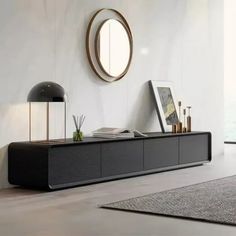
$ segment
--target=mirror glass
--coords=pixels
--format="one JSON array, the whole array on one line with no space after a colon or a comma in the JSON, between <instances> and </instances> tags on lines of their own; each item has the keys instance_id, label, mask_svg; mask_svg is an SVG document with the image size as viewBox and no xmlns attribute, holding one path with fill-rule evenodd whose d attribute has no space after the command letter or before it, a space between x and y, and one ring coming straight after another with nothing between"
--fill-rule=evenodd
<instances>
[{"instance_id":1,"label":"mirror glass","mask_svg":"<svg viewBox=\"0 0 236 236\"><path fill-rule=\"evenodd\" d=\"M113 77L117 77L121 75L126 71L130 61L131 57L131 45L129 36L128 32L126 28L120 21L113 19L109 19L104 22L99 28L97 33L96 42L96 55L100 66L103 71L108 75Z\"/></svg>"}]
</instances>

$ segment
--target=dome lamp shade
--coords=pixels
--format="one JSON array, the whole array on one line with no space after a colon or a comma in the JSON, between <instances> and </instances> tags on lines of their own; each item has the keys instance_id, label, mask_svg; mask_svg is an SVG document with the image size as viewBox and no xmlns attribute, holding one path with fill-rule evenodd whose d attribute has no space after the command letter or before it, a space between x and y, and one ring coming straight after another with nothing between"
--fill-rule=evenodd
<instances>
[{"instance_id":1,"label":"dome lamp shade","mask_svg":"<svg viewBox=\"0 0 236 236\"><path fill-rule=\"evenodd\" d=\"M65 91L63 87L56 83L47 81L48 82L42 82L35 85L30 91L28 95L27 100L29 102L65 102Z\"/></svg>"}]
</instances>

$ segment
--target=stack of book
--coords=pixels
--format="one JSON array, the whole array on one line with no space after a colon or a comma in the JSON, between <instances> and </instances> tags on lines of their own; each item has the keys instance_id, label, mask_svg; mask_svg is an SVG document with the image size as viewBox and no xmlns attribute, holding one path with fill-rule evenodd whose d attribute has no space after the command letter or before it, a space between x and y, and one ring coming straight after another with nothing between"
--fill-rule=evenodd
<instances>
[{"instance_id":1,"label":"stack of book","mask_svg":"<svg viewBox=\"0 0 236 236\"><path fill-rule=\"evenodd\" d=\"M106 138L125 138L142 137L146 137L148 136L136 130L131 130L119 128L112 128L104 127L97 130L93 131L93 137Z\"/></svg>"}]
</instances>

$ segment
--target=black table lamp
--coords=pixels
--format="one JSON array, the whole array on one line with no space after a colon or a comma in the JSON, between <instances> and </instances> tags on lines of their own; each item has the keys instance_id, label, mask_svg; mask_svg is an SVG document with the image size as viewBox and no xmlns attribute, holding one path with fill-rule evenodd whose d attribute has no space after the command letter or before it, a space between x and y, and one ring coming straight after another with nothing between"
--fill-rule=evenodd
<instances>
[{"instance_id":1,"label":"black table lamp","mask_svg":"<svg viewBox=\"0 0 236 236\"><path fill-rule=\"evenodd\" d=\"M66 140L66 96L64 88L58 84L53 82L45 81L47 82L43 82L39 83L33 87L30 91L28 95L27 100L29 103L29 139L31 142L31 119L32 121L31 112L31 103L34 102L46 102L47 106L46 119L46 140L49 141L49 103L52 102L64 102L64 137Z\"/></svg>"}]
</instances>

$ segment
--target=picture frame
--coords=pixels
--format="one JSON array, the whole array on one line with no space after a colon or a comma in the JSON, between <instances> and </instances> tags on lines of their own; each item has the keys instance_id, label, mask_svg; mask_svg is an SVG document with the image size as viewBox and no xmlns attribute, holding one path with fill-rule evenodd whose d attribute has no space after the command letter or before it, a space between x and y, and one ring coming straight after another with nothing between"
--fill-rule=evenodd
<instances>
[{"instance_id":1,"label":"picture frame","mask_svg":"<svg viewBox=\"0 0 236 236\"><path fill-rule=\"evenodd\" d=\"M177 124L179 121L179 119L177 111L177 103L175 99L175 96L173 87L173 83L169 81L164 81L150 80L149 83L151 89L154 97L157 113L162 133L171 132L172 130L172 126L173 124Z\"/></svg>"}]
</instances>

